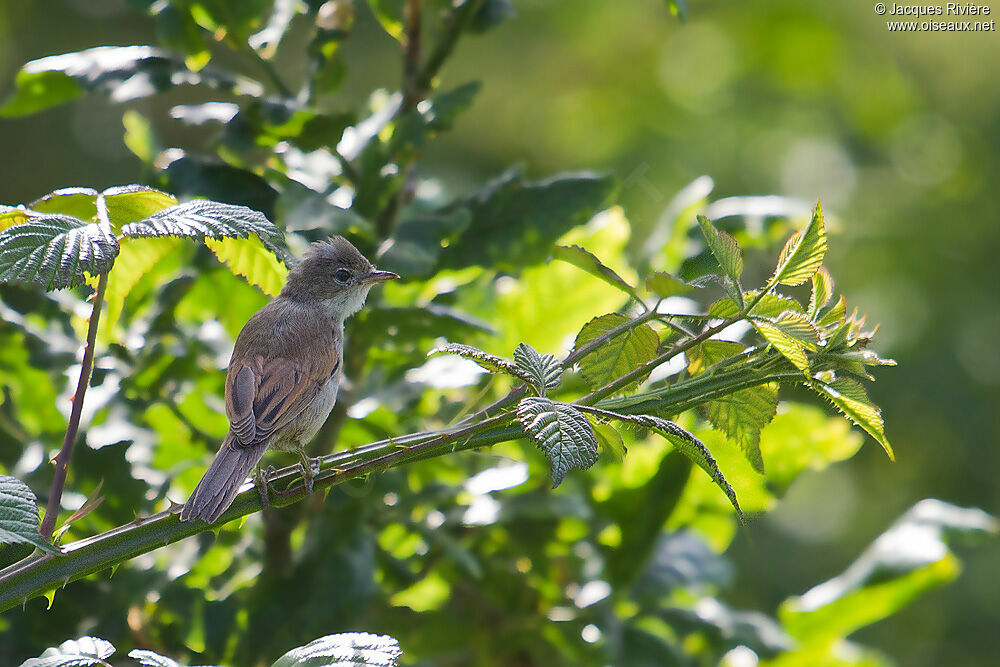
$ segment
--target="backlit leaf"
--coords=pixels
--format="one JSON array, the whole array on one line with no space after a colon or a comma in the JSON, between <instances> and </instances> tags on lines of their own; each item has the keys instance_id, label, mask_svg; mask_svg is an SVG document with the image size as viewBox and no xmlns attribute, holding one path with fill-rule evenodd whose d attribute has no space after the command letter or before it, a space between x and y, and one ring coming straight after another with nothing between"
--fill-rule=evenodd
<instances>
[{"instance_id":1,"label":"backlit leaf","mask_svg":"<svg viewBox=\"0 0 1000 667\"><path fill-rule=\"evenodd\" d=\"M645 283L646 289L654 294L659 298L666 298L683 295L695 289L697 286L686 282L677 277L665 272L656 272L647 277Z\"/></svg>"},{"instance_id":2,"label":"backlit leaf","mask_svg":"<svg viewBox=\"0 0 1000 667\"><path fill-rule=\"evenodd\" d=\"M277 296L281 290L288 272L288 267L254 235L247 238L226 238L216 239L206 238L205 243L209 248L232 272L241 276L270 296Z\"/></svg>"},{"instance_id":3,"label":"backlit leaf","mask_svg":"<svg viewBox=\"0 0 1000 667\"><path fill-rule=\"evenodd\" d=\"M744 518L735 493L732 487L726 479L708 448L695 436L672 421L653 415L630 415L615 413L608 411L600 411L608 416L653 430L665 438L679 451L704 470L718 487L723 491L737 512L742 523Z\"/></svg>"},{"instance_id":4,"label":"backlit leaf","mask_svg":"<svg viewBox=\"0 0 1000 667\"><path fill-rule=\"evenodd\" d=\"M767 383L739 391L709 402L706 407L706 415L712 426L723 432L731 439L737 443L755 470L763 474L764 466L760 448L760 431L775 417L778 400L778 385L774 383Z\"/></svg>"},{"instance_id":5,"label":"backlit leaf","mask_svg":"<svg viewBox=\"0 0 1000 667\"><path fill-rule=\"evenodd\" d=\"M656 357L659 344L659 339L655 331L647 324L640 324L618 334L579 360L578 364L582 377L595 389L614 381ZM625 323L629 319L622 315L613 313L595 318L586 324L578 334L574 346L578 350ZM648 377L648 373L620 389L622 392L632 390Z\"/></svg>"},{"instance_id":6,"label":"backlit leaf","mask_svg":"<svg viewBox=\"0 0 1000 667\"><path fill-rule=\"evenodd\" d=\"M884 433L884 425L880 409L871 401L863 387L854 380L841 377L830 383L814 380L809 381L809 385L818 393L828 400L853 422L871 435L883 448L890 459L894 460L893 450Z\"/></svg>"},{"instance_id":7,"label":"backlit leaf","mask_svg":"<svg viewBox=\"0 0 1000 667\"><path fill-rule=\"evenodd\" d=\"M692 375L699 375L716 363L741 353L748 348L740 342L710 339L691 348L685 353L688 365L688 372Z\"/></svg>"},{"instance_id":8,"label":"backlit leaf","mask_svg":"<svg viewBox=\"0 0 1000 667\"><path fill-rule=\"evenodd\" d=\"M743 261L740 249L734 238L726 232L717 230L711 221L704 216L699 215L698 220L709 248L725 274L734 282L738 281L743 271Z\"/></svg>"},{"instance_id":9,"label":"backlit leaf","mask_svg":"<svg viewBox=\"0 0 1000 667\"><path fill-rule=\"evenodd\" d=\"M818 203L810 221L805 229L792 235L781 251L776 270L772 278L773 284L798 285L811 278L821 268L827 249L827 238L821 208Z\"/></svg>"},{"instance_id":10,"label":"backlit leaf","mask_svg":"<svg viewBox=\"0 0 1000 667\"><path fill-rule=\"evenodd\" d=\"M634 287L627 282L613 270L605 265L594 255L580 246L573 245L571 246L556 246L553 250L553 258L570 263L638 300L639 298Z\"/></svg>"},{"instance_id":11,"label":"backlit leaf","mask_svg":"<svg viewBox=\"0 0 1000 667\"><path fill-rule=\"evenodd\" d=\"M751 314L767 317L777 317L786 311L804 312L801 305L795 299L771 292L764 295L756 305L750 310ZM736 316L740 311L740 306L730 298L718 300L709 307L709 314L713 317L723 319ZM745 293L744 298L751 303L756 297L758 292L754 290Z\"/></svg>"},{"instance_id":12,"label":"backlit leaf","mask_svg":"<svg viewBox=\"0 0 1000 667\"><path fill-rule=\"evenodd\" d=\"M402 0L368 0L368 3L373 13L384 30L391 36L398 41L402 41L404 36Z\"/></svg>"},{"instance_id":13,"label":"backlit leaf","mask_svg":"<svg viewBox=\"0 0 1000 667\"><path fill-rule=\"evenodd\" d=\"M801 371L808 374L809 368L809 362L802 344L794 338L783 331L768 320L753 320L753 325L765 340L772 345Z\"/></svg>"},{"instance_id":14,"label":"backlit leaf","mask_svg":"<svg viewBox=\"0 0 1000 667\"><path fill-rule=\"evenodd\" d=\"M808 313L810 319L815 321L820 311L830 300L833 296L834 283L832 277L827 269L821 266L817 272L812 276L812 288Z\"/></svg>"}]
</instances>

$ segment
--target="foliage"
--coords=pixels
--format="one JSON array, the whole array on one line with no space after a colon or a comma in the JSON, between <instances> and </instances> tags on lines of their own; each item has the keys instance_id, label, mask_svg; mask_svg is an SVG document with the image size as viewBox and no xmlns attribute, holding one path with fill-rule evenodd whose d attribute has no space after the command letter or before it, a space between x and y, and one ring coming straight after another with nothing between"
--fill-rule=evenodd
<instances>
[{"instance_id":1,"label":"foliage","mask_svg":"<svg viewBox=\"0 0 1000 667\"><path fill-rule=\"evenodd\" d=\"M359 109L335 109L346 63L342 48L362 3L191 3L171 0L147 6L164 47L102 47L27 63L2 114L27 114L97 92L116 104L188 86L208 101L173 108L172 117L215 137L161 150L157 126L134 109L125 110L126 144L140 160L148 186L55 192L25 207L0 210L2 277L73 290L52 298L16 285L0 287L4 312L0 466L40 490L53 478L42 462L65 426L64 376L87 325L75 311L93 288L110 306L99 328L101 297L95 297L89 350L98 349L90 396L63 496L51 518L73 511L57 544L38 539L34 495L0 496L13 538L63 555L28 554L24 545L4 546L0 579L6 658L11 664L76 632L76 610L103 596L97 635L138 637L178 659L248 664L333 631L372 628L393 635L413 661L485 664L713 664L742 645L781 665L840 659L847 635L877 618L859 613L818 638L790 602L774 618L724 603L729 567L722 557L743 517L770 510L801 472L851 457L861 442L842 420L796 402L778 402L781 385L812 389L889 449L880 411L861 388L872 368L889 363L870 350L873 334L847 307L824 268L827 232L820 207L805 219L774 217L771 240L792 233L767 280L747 291L755 273L736 240L751 236L741 224L712 222L708 202L684 207L666 239L636 233L614 201L619 186L612 177L576 172L533 181L515 169L466 192L423 171L423 152L475 102L478 84L439 91L440 70L466 32L486 29L513 15L508 1L368 2L379 25L403 48L400 92L376 90ZM312 447L325 461L311 498L287 469L274 476L282 498L262 514L256 492L244 492L220 522L248 517L223 529L179 524L171 511L191 490L227 427L220 410L225 360L236 332L279 286L292 252L333 233L345 234L379 265L403 273L403 284L387 286L349 326L344 368L352 384ZM954 575L955 557L942 545L937 559L894 570L900 588L846 587L830 602L837 615L888 597L887 613ZM309 33L296 86L279 71L278 52L296 54L296 43L282 37L295 27ZM251 65L267 79L262 83L216 64ZM625 252L629 240L650 249L644 261ZM140 649L130 654L138 661L168 660ZM319 657L327 644L318 640L302 651Z\"/></svg>"},{"instance_id":2,"label":"foliage","mask_svg":"<svg viewBox=\"0 0 1000 667\"><path fill-rule=\"evenodd\" d=\"M402 653L396 641L390 637L363 633L345 633L321 637L308 644L291 650L273 663L272 667L347 667L351 665L359 665L365 667L397 667ZM114 654L116 648L109 642L95 637L83 637L76 640L68 640L56 648L50 648L37 658L31 658L22 663L20 667L87 667L91 665L108 665L107 659ZM182 667L179 662L149 650L134 649L127 654L137 664L146 667Z\"/></svg>"}]
</instances>

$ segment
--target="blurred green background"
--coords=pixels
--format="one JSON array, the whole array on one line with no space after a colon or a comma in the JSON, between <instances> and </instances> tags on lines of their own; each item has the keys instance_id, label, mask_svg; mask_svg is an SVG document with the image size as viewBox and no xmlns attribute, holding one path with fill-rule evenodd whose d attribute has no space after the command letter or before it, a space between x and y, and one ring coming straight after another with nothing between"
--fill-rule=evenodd
<instances>
[{"instance_id":1,"label":"blurred green background","mask_svg":"<svg viewBox=\"0 0 1000 667\"><path fill-rule=\"evenodd\" d=\"M871 442L847 463L801 477L777 511L751 524L752 542L737 540L731 553L737 577L730 601L769 607L835 574L907 507L924 496L999 511L1000 371L1000 220L995 199L1000 177L1000 40L995 32L890 34L870 1L689 1L690 22L680 25L658 0L517 0L519 16L489 33L464 40L444 74L444 88L481 78L486 84L470 113L428 151L421 171L457 188L481 181L513 163L523 163L534 177L569 168L614 172L624 181L620 200L635 229L652 228L673 194L704 174L714 180L713 198L771 193L821 201L837 223L827 262L846 298L880 324L879 351L899 361L899 368L879 372L870 394L882 406L899 461L892 465ZM23 203L60 186L83 185L99 188L135 181L139 162L122 145L121 109L94 95L36 116L0 121L3 162L0 203ZM967 569L958 581L858 634L857 640L884 649L903 665L993 665L1000 596L1000 545L993 543L962 555ZM29 59L96 46L153 42L153 24L121 2L76 0L36 3L0 2L0 99L8 94L17 68ZM355 34L345 45L349 76L338 96L353 104L378 86L395 87L399 73L395 47L367 13L359 11ZM182 91L131 104L152 119L166 146L184 129L168 119L166 109L187 99Z\"/></svg>"}]
</instances>

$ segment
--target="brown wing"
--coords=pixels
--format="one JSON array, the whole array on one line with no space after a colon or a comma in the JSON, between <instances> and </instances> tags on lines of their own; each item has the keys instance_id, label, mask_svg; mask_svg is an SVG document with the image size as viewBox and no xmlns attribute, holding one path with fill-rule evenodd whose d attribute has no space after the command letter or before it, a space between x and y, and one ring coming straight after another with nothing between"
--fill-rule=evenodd
<instances>
[{"instance_id":1,"label":"brown wing","mask_svg":"<svg viewBox=\"0 0 1000 667\"><path fill-rule=\"evenodd\" d=\"M315 336L308 347L297 345L286 346L282 351L288 356L273 356L269 358L260 354L252 354L253 345L249 345L248 354L240 354L242 346L238 344L228 371L225 390L227 415L238 445L248 446L266 439L296 417L314 400L330 377L339 369L339 355L332 340L326 341L329 329L324 327L323 335ZM301 350L299 354L294 354L293 349Z\"/></svg>"}]
</instances>

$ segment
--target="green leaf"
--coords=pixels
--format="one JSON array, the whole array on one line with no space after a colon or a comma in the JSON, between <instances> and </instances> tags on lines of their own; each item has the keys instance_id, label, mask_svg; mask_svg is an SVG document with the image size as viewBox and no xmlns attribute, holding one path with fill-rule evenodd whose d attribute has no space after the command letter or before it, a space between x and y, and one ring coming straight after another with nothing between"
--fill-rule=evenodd
<instances>
[{"instance_id":1,"label":"green leaf","mask_svg":"<svg viewBox=\"0 0 1000 667\"><path fill-rule=\"evenodd\" d=\"M120 242L120 252L109 274L105 297L107 310L101 321L102 331L110 331L118 321L124 308L125 301L129 293L148 271L155 268L161 260L176 249L181 244L181 239L147 238L133 238L125 237Z\"/></svg>"},{"instance_id":2,"label":"green leaf","mask_svg":"<svg viewBox=\"0 0 1000 667\"><path fill-rule=\"evenodd\" d=\"M41 536L39 532L39 514L35 496L27 486L17 478L0 474L0 544L8 544L25 543L30 544L48 553L59 554L59 550Z\"/></svg>"},{"instance_id":3,"label":"green leaf","mask_svg":"<svg viewBox=\"0 0 1000 667\"><path fill-rule=\"evenodd\" d=\"M283 240L283 233L261 213L246 207L203 200L194 200L161 210L140 221L123 225L121 233L128 237L159 237L176 236L202 239L207 238L218 239L231 237L248 238L254 233L269 248Z\"/></svg>"},{"instance_id":4,"label":"green leaf","mask_svg":"<svg viewBox=\"0 0 1000 667\"><path fill-rule=\"evenodd\" d=\"M161 150L158 144L151 124L147 118L136 110L128 109L123 113L122 122L124 129L123 142L128 149L146 165L151 165Z\"/></svg>"},{"instance_id":5,"label":"green leaf","mask_svg":"<svg viewBox=\"0 0 1000 667\"><path fill-rule=\"evenodd\" d=\"M279 258L254 235L247 238L228 238L216 239L206 238L205 243L216 256L221 261L234 273L244 277L251 284L257 287L266 294L273 297L280 293L289 269Z\"/></svg>"},{"instance_id":6,"label":"green leaf","mask_svg":"<svg viewBox=\"0 0 1000 667\"><path fill-rule=\"evenodd\" d=\"M447 209L465 207L471 212L471 223L457 240L442 251L441 259L443 268L463 268L469 266L482 266L509 272L545 262L555 241L568 230L586 222L598 212L609 206L617 190L616 182L612 178L583 174L558 176L545 181L532 182L522 179L518 171L512 170L479 192Z\"/></svg>"},{"instance_id":7,"label":"green leaf","mask_svg":"<svg viewBox=\"0 0 1000 667\"><path fill-rule=\"evenodd\" d=\"M799 285L812 277L821 268L827 249L827 240L821 207L817 204L810 222L805 229L792 235L780 253L776 270L771 280L773 284L782 284L792 286Z\"/></svg>"},{"instance_id":8,"label":"green leaf","mask_svg":"<svg viewBox=\"0 0 1000 667\"><path fill-rule=\"evenodd\" d=\"M390 151L391 155L399 155L403 150L413 151L421 147L426 139L451 128L459 115L470 107L482 86L479 81L471 81L447 92L438 93L423 101L414 109L401 117L391 139Z\"/></svg>"},{"instance_id":9,"label":"green leaf","mask_svg":"<svg viewBox=\"0 0 1000 667\"><path fill-rule=\"evenodd\" d=\"M569 263L598 278L608 284L626 293L638 301L640 300L635 288L622 278L613 270L605 265L594 255L580 246L574 245L570 246L556 246L553 250L553 258Z\"/></svg>"},{"instance_id":10,"label":"green leaf","mask_svg":"<svg viewBox=\"0 0 1000 667\"><path fill-rule=\"evenodd\" d=\"M398 41L402 42L404 35L402 0L367 0L372 11L382 28L392 37Z\"/></svg>"},{"instance_id":11,"label":"green leaf","mask_svg":"<svg viewBox=\"0 0 1000 667\"><path fill-rule=\"evenodd\" d=\"M0 205L0 233L10 227L24 223L30 219L32 212L27 210L23 207L15 207Z\"/></svg>"},{"instance_id":12,"label":"green leaf","mask_svg":"<svg viewBox=\"0 0 1000 667\"><path fill-rule=\"evenodd\" d=\"M768 318L768 321L781 331L798 342L807 349L815 351L822 340L818 329L801 311L787 310L773 318Z\"/></svg>"},{"instance_id":13,"label":"green leaf","mask_svg":"<svg viewBox=\"0 0 1000 667\"><path fill-rule=\"evenodd\" d=\"M794 311L787 311L775 319L752 318L753 325L764 338L799 369L808 374L809 364L805 349L816 350L820 341L820 335L815 326L803 315Z\"/></svg>"},{"instance_id":14,"label":"green leaf","mask_svg":"<svg viewBox=\"0 0 1000 667\"><path fill-rule=\"evenodd\" d=\"M354 665L365 667L397 667L402 653L397 640L387 635L378 635L367 633L341 633L319 638L306 645L293 649L274 662L272 667L348 667Z\"/></svg>"},{"instance_id":15,"label":"green leaf","mask_svg":"<svg viewBox=\"0 0 1000 667\"><path fill-rule=\"evenodd\" d=\"M766 293L750 311L751 314L772 318L777 317L787 311L804 313L801 304L794 299L775 293ZM723 319L736 316L741 310L740 306L732 299L720 299L709 307L709 314L713 317ZM745 293L744 298L751 302L757 297L758 291L753 290Z\"/></svg>"},{"instance_id":16,"label":"green leaf","mask_svg":"<svg viewBox=\"0 0 1000 667\"><path fill-rule=\"evenodd\" d=\"M826 268L821 266L812 277L812 288L808 313L810 320L816 321L820 311L833 297L833 293L834 285L832 276Z\"/></svg>"},{"instance_id":17,"label":"green leaf","mask_svg":"<svg viewBox=\"0 0 1000 667\"><path fill-rule=\"evenodd\" d=\"M726 232L717 230L711 221L702 214L697 218L709 248L725 274L735 283L739 280L743 270L743 263L742 254L738 245L734 238Z\"/></svg>"},{"instance_id":18,"label":"green leaf","mask_svg":"<svg viewBox=\"0 0 1000 667\"><path fill-rule=\"evenodd\" d=\"M601 410L600 412L617 419L651 429L663 436L679 451L704 470L718 487L724 492L731 503L736 510L741 522L745 521L735 493L732 487L726 479L708 448L695 436L672 421L653 415L628 415Z\"/></svg>"},{"instance_id":19,"label":"green leaf","mask_svg":"<svg viewBox=\"0 0 1000 667\"><path fill-rule=\"evenodd\" d=\"M842 294L839 299L833 304L820 310L817 325L822 328L825 329L840 325L844 320L846 316L846 299Z\"/></svg>"},{"instance_id":20,"label":"green leaf","mask_svg":"<svg viewBox=\"0 0 1000 667\"><path fill-rule=\"evenodd\" d=\"M713 427L723 432L731 439L737 443L755 470L764 473L764 465L760 447L760 432L776 415L778 399L778 385L774 383L766 383L755 387L744 389L708 403L706 407L706 416Z\"/></svg>"},{"instance_id":21,"label":"green leaf","mask_svg":"<svg viewBox=\"0 0 1000 667\"><path fill-rule=\"evenodd\" d=\"M0 232L0 282L24 282L37 284L49 291L79 285L85 283L85 272L94 275L106 272L111 268L119 251L118 241L102 224L85 222L77 218L63 215L42 215L31 217L28 221Z\"/></svg>"},{"instance_id":22,"label":"green leaf","mask_svg":"<svg viewBox=\"0 0 1000 667\"><path fill-rule=\"evenodd\" d=\"M571 468L586 470L596 462L598 457L597 441L588 418L576 408L568 404L555 402L543 397L530 397L522 400L519 404L517 410L518 417L526 433L537 441L538 445L551 461L553 484L553 488L557 487Z\"/></svg>"},{"instance_id":23,"label":"green leaf","mask_svg":"<svg viewBox=\"0 0 1000 667\"><path fill-rule=\"evenodd\" d=\"M168 48L184 55L186 66L193 71L201 70L209 61L212 56L206 47L205 36L187 8L180 3L154 3L149 10L154 11L156 31L159 43Z\"/></svg>"},{"instance_id":24,"label":"green leaf","mask_svg":"<svg viewBox=\"0 0 1000 667\"><path fill-rule=\"evenodd\" d=\"M85 636L75 640L69 640L63 643L57 648L53 647L48 649L38 657L29 659L23 662L20 667L88 667L94 665L107 665L106 659L110 657L115 651L114 646L105 640L93 637Z\"/></svg>"},{"instance_id":25,"label":"green leaf","mask_svg":"<svg viewBox=\"0 0 1000 667\"><path fill-rule=\"evenodd\" d=\"M407 219L400 222L389 241L383 245L375 259L378 266L384 269L396 272L406 280L414 280L428 277L434 274L443 248L452 243L469 225L471 217L467 209L457 209L446 215L421 216Z\"/></svg>"},{"instance_id":26,"label":"green leaf","mask_svg":"<svg viewBox=\"0 0 1000 667\"><path fill-rule=\"evenodd\" d=\"M48 214L60 214L74 217L87 222L98 222L97 200L99 193L94 189L82 187L68 187L55 190L32 202L28 207L33 211Z\"/></svg>"},{"instance_id":27,"label":"green leaf","mask_svg":"<svg viewBox=\"0 0 1000 667\"><path fill-rule=\"evenodd\" d=\"M539 354L534 348L522 342L515 349L513 355L514 362L521 372L521 376L527 378L539 396L544 396L547 390L557 389L561 381L562 370L559 361L551 354Z\"/></svg>"},{"instance_id":28,"label":"green leaf","mask_svg":"<svg viewBox=\"0 0 1000 667\"><path fill-rule=\"evenodd\" d=\"M445 354L454 354L474 362L492 374L507 374L529 383L533 379L522 369L510 361L483 351L468 345L452 343L448 343L430 351L427 356L437 356Z\"/></svg>"},{"instance_id":29,"label":"green leaf","mask_svg":"<svg viewBox=\"0 0 1000 667\"><path fill-rule=\"evenodd\" d=\"M623 376L656 357L659 345L659 338L654 330L647 324L641 324L618 334L582 358L578 362L580 373L592 388L599 388ZM625 316L612 313L595 318L586 324L578 334L574 345L575 349L579 349L628 321ZM648 372L621 389L622 392L633 390L648 377Z\"/></svg>"},{"instance_id":30,"label":"green leaf","mask_svg":"<svg viewBox=\"0 0 1000 667\"><path fill-rule=\"evenodd\" d=\"M705 406L707 419L713 427L722 432L739 446L755 471L764 474L763 459L760 448L760 432L775 418L778 399L778 386L772 382L737 391L720 399L711 401ZM698 375L706 371L714 364L739 354L746 349L742 344L728 341L709 340L687 351L688 371L693 375Z\"/></svg>"},{"instance_id":31,"label":"green leaf","mask_svg":"<svg viewBox=\"0 0 1000 667\"><path fill-rule=\"evenodd\" d=\"M701 374L717 363L731 357L742 353L747 347L741 343L730 341L709 339L689 349L685 354L688 366L688 371L692 376Z\"/></svg>"},{"instance_id":32,"label":"green leaf","mask_svg":"<svg viewBox=\"0 0 1000 667\"><path fill-rule=\"evenodd\" d=\"M78 52L46 57L28 62L17 74L14 92L0 109L0 116L13 117L28 115L72 100L88 92L100 92L108 95L112 102L120 103L149 96L180 85L204 85L232 94L260 96L264 92L259 83L243 77L206 69L196 73L188 69L185 63L167 51L149 46L135 45L98 47Z\"/></svg>"},{"instance_id":33,"label":"green leaf","mask_svg":"<svg viewBox=\"0 0 1000 667\"><path fill-rule=\"evenodd\" d=\"M127 223L140 221L155 213L177 204L177 199L171 195L149 187L138 185L128 185L106 189L102 194L107 210L109 220L113 228L117 230Z\"/></svg>"},{"instance_id":34,"label":"green leaf","mask_svg":"<svg viewBox=\"0 0 1000 667\"><path fill-rule=\"evenodd\" d=\"M926 499L917 503L880 536L841 574L815 587L801 596L788 599L780 606L779 615L786 630L799 641L808 644L833 641L848 636L859 629L893 614L921 595L954 579L959 573L960 565L947 546L954 535L997 532L997 520L980 510L960 508L935 499Z\"/></svg>"},{"instance_id":35,"label":"green leaf","mask_svg":"<svg viewBox=\"0 0 1000 667\"><path fill-rule=\"evenodd\" d=\"M616 462L621 462L624 458L627 452L622 436L618 432L612 425L604 423L599 422L591 424L598 442L603 450Z\"/></svg>"},{"instance_id":36,"label":"green leaf","mask_svg":"<svg viewBox=\"0 0 1000 667\"><path fill-rule=\"evenodd\" d=\"M645 283L646 289L657 296L659 298L663 299L675 296L680 296L688 293L698 286L686 282L677 277L665 272L656 272L647 277Z\"/></svg>"},{"instance_id":37,"label":"green leaf","mask_svg":"<svg viewBox=\"0 0 1000 667\"><path fill-rule=\"evenodd\" d=\"M129 652L128 656L144 667L182 667L179 663L168 657L160 655L152 651L135 649Z\"/></svg>"},{"instance_id":38,"label":"green leaf","mask_svg":"<svg viewBox=\"0 0 1000 667\"><path fill-rule=\"evenodd\" d=\"M785 333L769 321L763 320L753 320L753 324L762 337L800 370L808 375L809 369L809 363L803 346L792 337Z\"/></svg>"},{"instance_id":39,"label":"green leaf","mask_svg":"<svg viewBox=\"0 0 1000 667\"><path fill-rule=\"evenodd\" d=\"M871 435L883 448L891 460L895 460L893 450L884 433L884 425L880 409L872 402L862 386L854 380L842 377L828 383L817 380L810 380L809 384L815 391L828 400L853 422Z\"/></svg>"}]
</instances>

